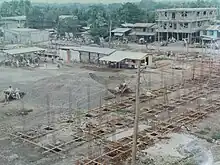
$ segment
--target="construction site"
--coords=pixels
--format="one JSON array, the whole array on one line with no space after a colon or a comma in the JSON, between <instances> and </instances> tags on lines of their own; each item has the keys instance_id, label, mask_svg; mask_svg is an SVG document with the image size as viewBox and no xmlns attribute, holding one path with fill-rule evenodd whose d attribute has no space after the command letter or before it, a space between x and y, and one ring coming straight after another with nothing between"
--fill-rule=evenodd
<instances>
[{"instance_id":1,"label":"construction site","mask_svg":"<svg viewBox=\"0 0 220 165\"><path fill-rule=\"evenodd\" d=\"M213 45L204 48L204 42L198 43L201 47L190 47L192 42L196 40L199 35L200 28L210 23L210 19L215 16L216 8L202 8L197 10L193 9L164 9L158 10L158 23L157 35L154 42L148 44L126 43L114 45L114 41L106 42L100 47L70 40L55 39L50 41L46 32L44 37L39 37L39 33L31 33L22 39L20 31L20 38L8 36L20 41L16 46L4 43L3 47L0 53L0 87L2 94L0 100L0 165L147 165L220 165L220 159L220 100L219 96L220 74L220 68L219 49L215 49ZM30 41L31 35L35 39L37 34L39 41ZM175 37L175 42L168 43L168 39ZM30 29L18 29L25 34ZM160 41L166 41L168 45L160 45ZM184 18L179 22L180 17Z\"/></svg>"},{"instance_id":2,"label":"construction site","mask_svg":"<svg viewBox=\"0 0 220 165\"><path fill-rule=\"evenodd\" d=\"M206 56L206 54L184 53L179 53L169 57L157 55L165 53L155 51L153 58L153 67L147 67L131 70L110 68L78 63L58 69L49 64L46 69L41 67L32 69L16 68L1 66L1 89L5 88L9 85L19 88L27 94L22 99L9 102L9 104L1 103L1 136L0 140L1 148L0 164L39 165L47 164L84 165L107 165L132 164L132 157L135 123L138 124L136 139L136 164L166 164L168 157L162 158L149 157L152 147L161 143L168 143L172 135L192 136L203 140L217 152L219 132L219 113L220 105L219 98L220 62L216 56ZM191 152L184 156L174 156L167 145L167 152L171 152L169 164L180 164L193 157ZM120 84L126 84L126 88L119 86L119 92L114 89ZM179 144L184 140L180 138L177 140ZM43 51L37 48L33 51ZM7 53L12 53L8 49ZM203 133L205 128L207 132Z\"/></svg>"}]
</instances>

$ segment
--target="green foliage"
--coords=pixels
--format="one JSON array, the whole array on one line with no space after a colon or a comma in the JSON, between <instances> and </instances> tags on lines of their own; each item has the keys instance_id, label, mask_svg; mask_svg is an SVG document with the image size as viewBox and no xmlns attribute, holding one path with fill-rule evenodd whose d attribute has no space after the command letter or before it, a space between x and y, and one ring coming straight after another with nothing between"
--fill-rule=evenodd
<instances>
[{"instance_id":1,"label":"green foliage","mask_svg":"<svg viewBox=\"0 0 220 165\"><path fill-rule=\"evenodd\" d=\"M132 3L126 3L122 5L123 6L118 9L118 18L120 23L132 23L143 22L145 18L145 12L136 5Z\"/></svg>"},{"instance_id":2,"label":"green foliage","mask_svg":"<svg viewBox=\"0 0 220 165\"><path fill-rule=\"evenodd\" d=\"M6 1L1 4L1 6L0 10L1 16L6 17L15 16L26 15L27 12L28 14L30 7L31 9L31 5L30 1L27 0L23 1L25 0L22 0L18 1L14 1L6 2Z\"/></svg>"},{"instance_id":3,"label":"green foliage","mask_svg":"<svg viewBox=\"0 0 220 165\"><path fill-rule=\"evenodd\" d=\"M112 24L112 28L118 27L122 23L155 22L155 13L156 9L164 8L191 7L209 7L213 6L217 7L220 6L220 0L199 0L182 2L178 1L173 2L171 1L142 0L140 3L126 3L122 4L118 3L107 5L102 4L98 5L82 5L76 4L60 5L56 4L46 5L32 5L29 0L14 0L12 1L6 1L1 4L0 11L2 17L10 16L14 16L27 15L27 27L42 29L43 28L58 28L59 33L70 32L74 33L74 32L78 31L78 25L85 26L91 26L91 35L95 37L104 37L108 36L109 32L109 23L111 19ZM74 15L78 17L78 21L69 19L64 21L58 21L58 17L61 15Z\"/></svg>"},{"instance_id":4,"label":"green foliage","mask_svg":"<svg viewBox=\"0 0 220 165\"><path fill-rule=\"evenodd\" d=\"M69 17L67 18L65 18L58 21L58 25L57 30L58 28L58 32L60 35L64 35L66 31L68 33L72 33L74 34L78 31L79 23L78 19L73 18Z\"/></svg>"},{"instance_id":5,"label":"green foliage","mask_svg":"<svg viewBox=\"0 0 220 165\"><path fill-rule=\"evenodd\" d=\"M220 132L215 132L214 134L213 132L212 139L216 140L220 140Z\"/></svg>"},{"instance_id":6,"label":"green foliage","mask_svg":"<svg viewBox=\"0 0 220 165\"><path fill-rule=\"evenodd\" d=\"M33 9L32 7L27 15L27 26L31 28L41 29L43 28L44 16L43 12L39 9L41 8L35 7L33 7Z\"/></svg>"}]
</instances>

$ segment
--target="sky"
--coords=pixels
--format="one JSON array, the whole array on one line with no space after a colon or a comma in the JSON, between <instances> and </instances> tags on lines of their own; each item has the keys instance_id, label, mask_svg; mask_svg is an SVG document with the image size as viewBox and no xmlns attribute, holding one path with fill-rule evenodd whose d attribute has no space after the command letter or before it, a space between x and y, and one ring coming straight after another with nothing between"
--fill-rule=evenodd
<instances>
[{"instance_id":1,"label":"sky","mask_svg":"<svg viewBox=\"0 0 220 165\"><path fill-rule=\"evenodd\" d=\"M41 2L56 3L117 3L130 2L128 1L133 2L138 2L141 0L31 0L31 2Z\"/></svg>"},{"instance_id":2,"label":"sky","mask_svg":"<svg viewBox=\"0 0 220 165\"><path fill-rule=\"evenodd\" d=\"M65 3L103 3L107 4L112 3L118 3L133 2L139 2L142 0L29 0L33 3L56 3L60 4ZM1 3L5 1L12 1L10 0L0 0L0 4ZM164 1L162 0L155 0L158 1ZM177 0L170 0L173 1L179 1Z\"/></svg>"},{"instance_id":3,"label":"sky","mask_svg":"<svg viewBox=\"0 0 220 165\"><path fill-rule=\"evenodd\" d=\"M131 2L140 2L140 0L29 0L33 3L60 3L58 4L67 3L116 3ZM0 0L0 3L6 1L11 1L9 0Z\"/></svg>"}]
</instances>

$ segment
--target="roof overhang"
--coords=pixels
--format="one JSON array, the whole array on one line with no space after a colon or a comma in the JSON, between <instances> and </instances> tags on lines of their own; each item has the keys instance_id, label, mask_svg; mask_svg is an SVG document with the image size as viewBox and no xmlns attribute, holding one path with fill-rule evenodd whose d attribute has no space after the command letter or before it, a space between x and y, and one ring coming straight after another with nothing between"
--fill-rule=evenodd
<instances>
[{"instance_id":1,"label":"roof overhang","mask_svg":"<svg viewBox=\"0 0 220 165\"><path fill-rule=\"evenodd\" d=\"M138 52L121 51L115 51L115 52L108 56L107 56L100 58L100 61L113 62L120 62L126 59L135 60L141 60L145 59L148 55L146 53Z\"/></svg>"},{"instance_id":2,"label":"roof overhang","mask_svg":"<svg viewBox=\"0 0 220 165\"><path fill-rule=\"evenodd\" d=\"M7 50L3 50L3 52L10 55L14 55L21 54L30 53L42 51L44 51L46 50L41 48L35 47L29 47L27 48L23 48L13 49Z\"/></svg>"},{"instance_id":3,"label":"roof overhang","mask_svg":"<svg viewBox=\"0 0 220 165\"><path fill-rule=\"evenodd\" d=\"M69 46L63 46L65 47L60 47L60 49L67 50L72 50L82 52L94 53L99 54L109 55L116 51L115 49L105 48L94 47L84 46L79 47Z\"/></svg>"}]
</instances>

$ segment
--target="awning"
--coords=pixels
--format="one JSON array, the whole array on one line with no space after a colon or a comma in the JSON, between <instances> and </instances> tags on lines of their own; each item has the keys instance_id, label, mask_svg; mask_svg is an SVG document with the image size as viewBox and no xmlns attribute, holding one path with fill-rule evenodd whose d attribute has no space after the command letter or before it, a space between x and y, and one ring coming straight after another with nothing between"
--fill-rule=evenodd
<instances>
[{"instance_id":1,"label":"awning","mask_svg":"<svg viewBox=\"0 0 220 165\"><path fill-rule=\"evenodd\" d=\"M3 52L11 55L22 54L36 52L40 51L44 51L46 50L41 48L35 47L29 47L27 48L20 48L16 49L4 50Z\"/></svg>"},{"instance_id":2,"label":"awning","mask_svg":"<svg viewBox=\"0 0 220 165\"><path fill-rule=\"evenodd\" d=\"M146 53L138 52L121 51L120 51L117 51L111 54L111 55L100 58L100 61L114 62L118 62L122 61L126 59L135 60L142 60L147 57L147 54Z\"/></svg>"},{"instance_id":3,"label":"awning","mask_svg":"<svg viewBox=\"0 0 220 165\"><path fill-rule=\"evenodd\" d=\"M87 52L100 54L109 55L114 52L115 52L115 49L105 48L96 47L86 46L75 47L73 46L62 46L64 47L60 47L60 49L69 50L73 50L81 52Z\"/></svg>"}]
</instances>

